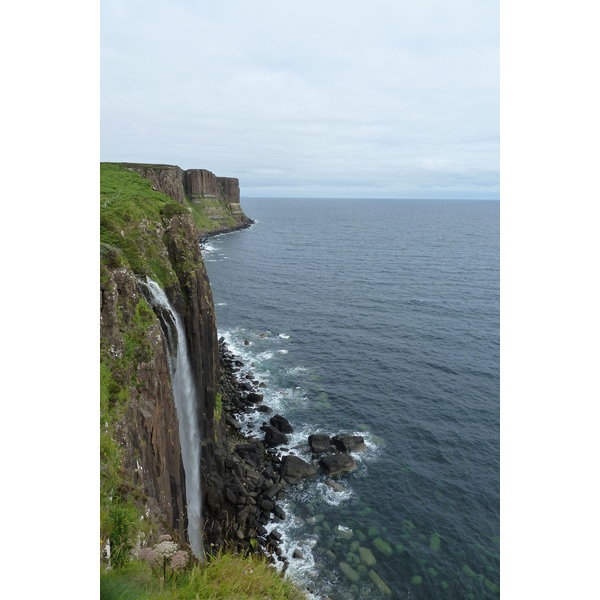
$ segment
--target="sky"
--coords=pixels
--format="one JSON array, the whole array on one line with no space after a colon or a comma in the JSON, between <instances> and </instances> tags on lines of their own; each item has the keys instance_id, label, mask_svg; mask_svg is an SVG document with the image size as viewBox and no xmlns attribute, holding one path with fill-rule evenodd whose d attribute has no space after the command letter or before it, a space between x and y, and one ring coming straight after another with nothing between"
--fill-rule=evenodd
<instances>
[{"instance_id":1,"label":"sky","mask_svg":"<svg viewBox=\"0 0 600 600\"><path fill-rule=\"evenodd\" d=\"M167 2L102 0L100 7L101 160L176 164L183 168L206 168L219 176L238 177L243 197L463 198L499 199L500 182L500 28L499 1L476 0L368 1L237 1L171 0Z\"/></svg>"}]
</instances>

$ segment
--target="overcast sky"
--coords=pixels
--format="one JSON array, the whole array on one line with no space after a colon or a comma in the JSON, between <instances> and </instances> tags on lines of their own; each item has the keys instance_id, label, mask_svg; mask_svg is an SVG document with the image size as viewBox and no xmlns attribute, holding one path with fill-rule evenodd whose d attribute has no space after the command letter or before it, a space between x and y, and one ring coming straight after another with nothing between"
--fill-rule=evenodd
<instances>
[{"instance_id":1,"label":"overcast sky","mask_svg":"<svg viewBox=\"0 0 600 600\"><path fill-rule=\"evenodd\" d=\"M176 164L184 168L206 168L221 176L239 177L242 196L267 196L433 198L499 198L500 179L499 4L497 0L290 1L172 0L166 2L101 0L101 160Z\"/></svg>"}]
</instances>

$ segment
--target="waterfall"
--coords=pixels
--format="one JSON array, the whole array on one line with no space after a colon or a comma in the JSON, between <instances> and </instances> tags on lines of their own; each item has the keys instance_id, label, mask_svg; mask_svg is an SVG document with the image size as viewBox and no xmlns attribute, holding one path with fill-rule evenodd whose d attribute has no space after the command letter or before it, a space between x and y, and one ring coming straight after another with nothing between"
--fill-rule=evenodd
<instances>
[{"instance_id":1,"label":"waterfall","mask_svg":"<svg viewBox=\"0 0 600 600\"><path fill-rule=\"evenodd\" d=\"M157 283L147 277L146 281L137 280L143 297L153 309L159 318L162 330L166 338L172 387L179 424L179 432L183 464L185 472L189 539L193 551L196 556L203 559L203 551L200 531L201 503L200 476L200 436L198 424L196 388L189 359L184 326L175 310L171 306L166 295Z\"/></svg>"}]
</instances>

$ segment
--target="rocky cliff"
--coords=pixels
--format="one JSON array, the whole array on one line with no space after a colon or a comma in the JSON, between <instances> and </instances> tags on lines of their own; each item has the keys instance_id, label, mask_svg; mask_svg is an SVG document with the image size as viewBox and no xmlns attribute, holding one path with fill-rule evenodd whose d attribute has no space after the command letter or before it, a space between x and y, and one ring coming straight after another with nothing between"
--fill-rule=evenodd
<instances>
[{"instance_id":1,"label":"rocky cliff","mask_svg":"<svg viewBox=\"0 0 600 600\"><path fill-rule=\"evenodd\" d=\"M208 170L202 169L194 169L184 170L177 166L165 165L151 165L132 163L125 163L126 167L136 171L152 182L153 189L169 196L183 205L189 204L192 208L193 216L201 234L210 235L249 226L253 221L246 216L241 208L239 183L238 178L218 177Z\"/></svg>"},{"instance_id":2,"label":"rocky cliff","mask_svg":"<svg viewBox=\"0 0 600 600\"><path fill-rule=\"evenodd\" d=\"M101 275L100 279L101 413L101 537L111 540L114 560L117 547L126 555L143 539L174 530L183 542L187 541L185 478L179 436L179 426L170 377L167 342L159 319L141 295L138 280L148 276L160 285L185 325L189 353L197 391L197 416L201 437L201 481L203 517L215 516L223 506L223 467L225 448L225 429L218 405L219 357L212 294L198 244L199 231L191 207L187 203L186 173L177 167L144 167L146 180L130 165L102 164L101 169Z\"/></svg>"}]
</instances>

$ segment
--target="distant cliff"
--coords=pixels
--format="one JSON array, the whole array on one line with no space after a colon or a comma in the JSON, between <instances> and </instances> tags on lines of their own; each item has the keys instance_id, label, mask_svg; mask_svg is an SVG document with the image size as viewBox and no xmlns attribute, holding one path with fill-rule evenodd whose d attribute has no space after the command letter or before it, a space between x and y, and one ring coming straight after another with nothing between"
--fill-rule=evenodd
<instances>
[{"instance_id":1,"label":"distant cliff","mask_svg":"<svg viewBox=\"0 0 600 600\"><path fill-rule=\"evenodd\" d=\"M187 201L192 208L194 219L201 235L213 235L224 232L244 228L253 223L244 213L241 207L239 182L237 178L218 177L208 170L202 169L194 169L184 170L177 166L130 163L122 163L125 168L137 171L145 178L151 180L154 190L169 196L181 204L185 205Z\"/></svg>"}]
</instances>

